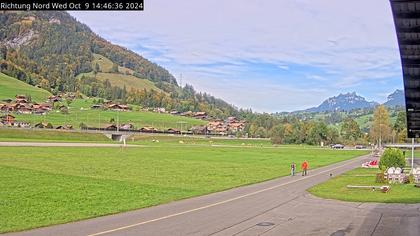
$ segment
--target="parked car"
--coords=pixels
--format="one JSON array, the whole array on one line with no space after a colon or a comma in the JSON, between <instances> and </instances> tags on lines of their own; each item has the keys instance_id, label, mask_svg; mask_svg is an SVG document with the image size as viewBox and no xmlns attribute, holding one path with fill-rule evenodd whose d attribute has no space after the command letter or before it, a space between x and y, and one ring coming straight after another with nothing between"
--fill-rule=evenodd
<instances>
[{"instance_id":1,"label":"parked car","mask_svg":"<svg viewBox=\"0 0 420 236\"><path fill-rule=\"evenodd\" d=\"M331 147L334 149L344 149L344 145L340 144L336 144Z\"/></svg>"},{"instance_id":2,"label":"parked car","mask_svg":"<svg viewBox=\"0 0 420 236\"><path fill-rule=\"evenodd\" d=\"M367 148L363 145L355 145L355 148L358 149L364 149Z\"/></svg>"}]
</instances>

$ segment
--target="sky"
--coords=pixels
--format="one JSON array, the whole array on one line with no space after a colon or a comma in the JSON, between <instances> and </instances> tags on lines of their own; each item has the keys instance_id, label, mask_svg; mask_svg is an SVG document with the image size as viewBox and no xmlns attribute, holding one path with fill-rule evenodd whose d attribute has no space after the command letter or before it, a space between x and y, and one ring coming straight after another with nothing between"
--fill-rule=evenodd
<instances>
[{"instance_id":1,"label":"sky","mask_svg":"<svg viewBox=\"0 0 420 236\"><path fill-rule=\"evenodd\" d=\"M319 105L326 98L343 93L354 91L370 100L385 102L387 96L395 90L403 87L400 61L397 40L390 7L389 0L357 0L347 1L325 0L229 0L222 1L204 0L197 1L191 0L168 1L164 0L144 0L144 11L124 12L69 12L76 18L90 27L93 31L111 42L125 47L164 67L176 77L179 84L191 84L196 90L209 93L241 108L250 108L254 111L263 112L275 112L299 110Z\"/></svg>"}]
</instances>

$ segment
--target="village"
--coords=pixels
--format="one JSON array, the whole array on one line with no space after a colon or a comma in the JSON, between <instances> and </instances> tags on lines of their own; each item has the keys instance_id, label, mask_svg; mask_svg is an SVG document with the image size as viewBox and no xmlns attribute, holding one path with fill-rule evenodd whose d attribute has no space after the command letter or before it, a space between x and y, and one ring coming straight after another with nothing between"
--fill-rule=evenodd
<instances>
[{"instance_id":1,"label":"village","mask_svg":"<svg viewBox=\"0 0 420 236\"><path fill-rule=\"evenodd\" d=\"M234 135L241 131L245 128L246 122L235 117L229 117L224 120L220 119L216 119L210 116L205 112L201 111L195 112L191 111L181 112L174 110L167 111L165 108L143 108L140 112L150 112L168 114L168 115L185 117L207 121L206 125L193 126L186 130L180 130L183 128L173 128L159 129L149 125L141 127L137 127L132 123L129 122L120 124L114 120L110 121L109 124L105 124L93 127L82 124L79 128L83 130L116 131L151 133L183 134L206 135ZM30 95L16 95L14 99L5 99L0 102L0 107L1 117L0 127L28 128L43 129L72 130L76 128L66 123L54 126L45 118L42 122L32 123L27 120L17 119L16 115L25 115L42 116L46 117L49 112L57 112L64 115L70 113L69 104L76 99L76 95L72 93L63 93L61 94L49 96L47 100L43 103L32 102ZM91 110L118 112L132 112L132 108L128 105L115 102L108 100L100 100L90 106Z\"/></svg>"}]
</instances>

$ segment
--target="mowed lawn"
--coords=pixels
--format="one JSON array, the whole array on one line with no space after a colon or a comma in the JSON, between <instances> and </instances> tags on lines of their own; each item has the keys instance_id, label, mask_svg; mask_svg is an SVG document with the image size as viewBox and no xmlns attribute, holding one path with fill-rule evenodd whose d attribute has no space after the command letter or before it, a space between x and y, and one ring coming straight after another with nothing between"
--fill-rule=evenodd
<instances>
[{"instance_id":1,"label":"mowed lawn","mask_svg":"<svg viewBox=\"0 0 420 236\"><path fill-rule=\"evenodd\" d=\"M230 138L225 136L223 137L212 136L208 137L195 135L188 135L186 136L182 135L148 134L136 134L130 136L127 140L130 144L153 145L157 145L161 146L165 145L209 145L207 146L216 145L221 145L244 146L273 146L270 139L246 139ZM302 146L293 145L293 147L300 147Z\"/></svg>"},{"instance_id":2,"label":"mowed lawn","mask_svg":"<svg viewBox=\"0 0 420 236\"><path fill-rule=\"evenodd\" d=\"M328 181L320 184L309 189L308 191L316 196L323 198L334 199L345 201L360 202L369 202L392 203L420 203L420 188L415 188L413 184L399 184L375 183L376 175L379 171L378 169L370 169L358 168L351 171L347 172ZM376 186L391 185L389 193L383 193L380 191L373 191L370 189L350 189L346 187L347 185Z\"/></svg>"},{"instance_id":3,"label":"mowed lawn","mask_svg":"<svg viewBox=\"0 0 420 236\"><path fill-rule=\"evenodd\" d=\"M106 136L100 133L72 132L68 131L50 130L34 130L30 129L10 128L0 128L0 142L10 142L19 141L26 142L46 142L44 141L53 142L112 142Z\"/></svg>"},{"instance_id":4,"label":"mowed lawn","mask_svg":"<svg viewBox=\"0 0 420 236\"><path fill-rule=\"evenodd\" d=\"M289 163L294 161L298 163L307 159L313 168L345 160L364 154L364 151L354 151L322 149L276 148L207 147L199 146L186 148L181 146L165 147L156 146L137 148L60 148L0 147L0 232L15 231L78 220L145 207L240 186L270 179L289 174Z\"/></svg>"}]
</instances>

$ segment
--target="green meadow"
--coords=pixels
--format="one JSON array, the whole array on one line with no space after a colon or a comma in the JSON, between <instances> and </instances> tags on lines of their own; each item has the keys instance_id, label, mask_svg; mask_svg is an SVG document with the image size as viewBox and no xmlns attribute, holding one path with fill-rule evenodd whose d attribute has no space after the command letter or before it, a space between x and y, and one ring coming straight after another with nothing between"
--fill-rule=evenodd
<instances>
[{"instance_id":1,"label":"green meadow","mask_svg":"<svg viewBox=\"0 0 420 236\"><path fill-rule=\"evenodd\" d=\"M131 123L138 129L145 126L152 126L160 130L171 128L186 130L193 126L200 125L204 125L208 122L202 120L168 114L140 111L138 107L133 106L133 111L125 112L121 112L105 110L95 110L90 108L94 103L94 99L75 99L69 106L69 110L68 114L64 114L56 110L54 110L45 115L21 114L14 114L17 121L26 121L35 124L41 122L51 123L55 127L60 125L71 124L75 129L79 129L81 122L91 127L105 127L111 124L111 120L112 118L116 124L117 120L121 124Z\"/></svg>"},{"instance_id":2,"label":"green meadow","mask_svg":"<svg viewBox=\"0 0 420 236\"><path fill-rule=\"evenodd\" d=\"M134 148L66 148L0 147L0 229L0 233L15 231L84 219L146 207L263 181L289 174L289 164L293 161L298 163L307 159L313 168L345 160L364 154L364 151L355 151L288 147L278 148L251 147L247 148L230 147L192 146L186 147L180 146L153 146Z\"/></svg>"},{"instance_id":3,"label":"green meadow","mask_svg":"<svg viewBox=\"0 0 420 236\"><path fill-rule=\"evenodd\" d=\"M14 129L4 128L0 130L0 142L11 141L22 141L29 142L27 141L44 142L110 142L110 140L104 135L100 133L94 133L72 132L67 131L45 130L19 129L18 128Z\"/></svg>"},{"instance_id":4,"label":"green meadow","mask_svg":"<svg viewBox=\"0 0 420 236\"><path fill-rule=\"evenodd\" d=\"M188 135L178 135L156 134L137 134L130 136L126 141L131 144L152 145L160 146L175 145L204 145L211 146L220 145L243 146L273 146L270 139L243 139L223 137L217 137L211 136L207 137L203 136ZM298 145L293 145L296 147Z\"/></svg>"},{"instance_id":5,"label":"green meadow","mask_svg":"<svg viewBox=\"0 0 420 236\"><path fill-rule=\"evenodd\" d=\"M314 195L322 198L342 200L342 201L361 202L399 203L420 203L420 188L415 188L413 184L399 184L375 183L376 175L379 171L378 169L370 169L358 168L333 178L326 182L320 184L309 189L308 191ZM376 186L391 185L389 193L383 193L380 191L373 191L370 189L350 189L346 187L347 185Z\"/></svg>"},{"instance_id":6,"label":"green meadow","mask_svg":"<svg viewBox=\"0 0 420 236\"><path fill-rule=\"evenodd\" d=\"M0 100L5 99L14 99L16 95L31 95L33 101L40 102L44 102L51 94L47 91L30 85L22 81L20 81L15 78L6 75L2 73L0 73Z\"/></svg>"}]
</instances>

